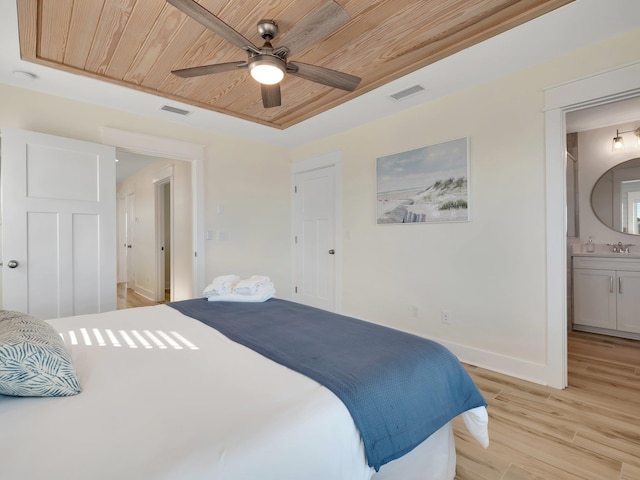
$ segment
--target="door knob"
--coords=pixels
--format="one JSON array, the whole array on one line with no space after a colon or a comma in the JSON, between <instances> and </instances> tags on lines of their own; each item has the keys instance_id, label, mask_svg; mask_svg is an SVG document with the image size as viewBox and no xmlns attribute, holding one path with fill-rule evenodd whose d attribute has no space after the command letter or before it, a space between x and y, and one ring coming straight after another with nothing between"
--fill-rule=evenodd
<instances>
[{"instance_id":1,"label":"door knob","mask_svg":"<svg viewBox=\"0 0 640 480\"><path fill-rule=\"evenodd\" d=\"M14 260L10 260L7 264L8 267L11 268L16 268L19 264L18 262Z\"/></svg>"},{"instance_id":2,"label":"door knob","mask_svg":"<svg viewBox=\"0 0 640 480\"><path fill-rule=\"evenodd\" d=\"M131 249L132 247L132 245L127 245L127 248Z\"/></svg>"},{"instance_id":3,"label":"door knob","mask_svg":"<svg viewBox=\"0 0 640 480\"><path fill-rule=\"evenodd\" d=\"M331 249L327 252L332 255L335 254L335 250L333 249Z\"/></svg>"}]
</instances>

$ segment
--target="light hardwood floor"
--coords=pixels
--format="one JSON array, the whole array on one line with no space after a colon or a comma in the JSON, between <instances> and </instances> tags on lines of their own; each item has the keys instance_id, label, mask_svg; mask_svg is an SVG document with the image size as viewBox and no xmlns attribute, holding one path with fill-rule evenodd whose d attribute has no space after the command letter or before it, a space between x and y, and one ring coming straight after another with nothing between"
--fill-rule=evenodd
<instances>
[{"instance_id":1,"label":"light hardwood floor","mask_svg":"<svg viewBox=\"0 0 640 480\"><path fill-rule=\"evenodd\" d=\"M640 480L640 341L623 339L580 332L574 332L569 335L569 387L564 390L552 389L470 365L464 365L488 401L490 445L486 451L470 436L459 418L454 421L458 461L456 480ZM128 308L155 304L120 284L118 288L118 308Z\"/></svg>"},{"instance_id":2,"label":"light hardwood floor","mask_svg":"<svg viewBox=\"0 0 640 480\"><path fill-rule=\"evenodd\" d=\"M466 367L487 400L490 419L490 447L485 451L470 437L461 421L454 422L458 459L456 480L640 480L640 342L574 331L569 336L569 387L564 390L552 389L472 366Z\"/></svg>"},{"instance_id":3,"label":"light hardwood floor","mask_svg":"<svg viewBox=\"0 0 640 480\"><path fill-rule=\"evenodd\" d=\"M160 303L152 301L140 295L130 288L128 288L126 283L119 283L117 286L117 309L133 308L137 307L155 305Z\"/></svg>"}]
</instances>

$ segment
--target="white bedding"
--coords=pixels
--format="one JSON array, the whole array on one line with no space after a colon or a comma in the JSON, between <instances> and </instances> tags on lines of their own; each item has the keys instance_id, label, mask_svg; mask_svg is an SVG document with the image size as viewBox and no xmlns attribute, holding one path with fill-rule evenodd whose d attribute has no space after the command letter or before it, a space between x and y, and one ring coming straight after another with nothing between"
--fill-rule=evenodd
<instances>
[{"instance_id":1,"label":"white bedding","mask_svg":"<svg viewBox=\"0 0 640 480\"><path fill-rule=\"evenodd\" d=\"M112 479L321 480L370 480L375 472L367 466L360 436L345 406L335 395L315 382L231 341L213 329L166 306L158 306L50 320L71 347L83 390L79 396L54 398L17 398L0 396L0 478L4 480ZM451 428L448 424L431 438L440 459L431 474L423 470L425 480L452 479L456 461ZM407 471L418 465L410 456L416 451L383 467L373 479L410 480ZM486 422L475 433L486 436ZM412 456L423 462L423 453Z\"/></svg>"}]
</instances>

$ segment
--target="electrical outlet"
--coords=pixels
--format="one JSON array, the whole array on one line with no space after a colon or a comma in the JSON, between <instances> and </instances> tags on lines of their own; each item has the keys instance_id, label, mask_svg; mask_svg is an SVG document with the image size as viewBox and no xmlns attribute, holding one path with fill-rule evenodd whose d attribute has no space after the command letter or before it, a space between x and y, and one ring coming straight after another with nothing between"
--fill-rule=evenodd
<instances>
[{"instance_id":1,"label":"electrical outlet","mask_svg":"<svg viewBox=\"0 0 640 480\"><path fill-rule=\"evenodd\" d=\"M451 323L450 322L450 314L448 311L444 311L444 309L441 313L441 317L442 323L447 324Z\"/></svg>"},{"instance_id":2,"label":"electrical outlet","mask_svg":"<svg viewBox=\"0 0 640 480\"><path fill-rule=\"evenodd\" d=\"M411 314L413 318L418 318L419 314L419 308L417 305L413 305L411 308Z\"/></svg>"}]
</instances>

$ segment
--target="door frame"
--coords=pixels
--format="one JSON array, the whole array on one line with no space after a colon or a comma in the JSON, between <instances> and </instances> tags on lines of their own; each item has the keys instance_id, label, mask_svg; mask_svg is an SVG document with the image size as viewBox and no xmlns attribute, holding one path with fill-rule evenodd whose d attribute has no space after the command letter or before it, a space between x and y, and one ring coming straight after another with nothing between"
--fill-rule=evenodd
<instances>
[{"instance_id":1,"label":"door frame","mask_svg":"<svg viewBox=\"0 0 640 480\"><path fill-rule=\"evenodd\" d=\"M205 149L204 145L145 134L141 134L103 126L102 131L102 143L133 153L151 156L191 162L192 214L192 250L193 254L192 271L192 284L194 297L200 296L205 287L204 208L204 169Z\"/></svg>"},{"instance_id":2,"label":"door frame","mask_svg":"<svg viewBox=\"0 0 640 480\"><path fill-rule=\"evenodd\" d=\"M567 358L567 246L565 213L567 192L566 183L566 114L569 112L626 99L640 95L640 61L612 70L593 75L560 85L551 87L545 90L545 153L546 215L546 284L547 308L546 313L547 335L547 357L546 372L547 384L552 387L562 389L568 385Z\"/></svg>"},{"instance_id":3,"label":"door frame","mask_svg":"<svg viewBox=\"0 0 640 480\"><path fill-rule=\"evenodd\" d=\"M335 221L334 230L334 242L336 253L335 257L334 300L334 312L341 313L342 309L342 260L343 256L342 199L342 153L340 149L292 162L290 166L291 206L290 216L291 220L291 233L295 229L295 214L294 210L295 196L295 179L298 174L330 167L335 167L334 176L335 207L334 216ZM295 243L295 235L291 234L291 256L292 262L291 279L295 279L296 266ZM295 299L294 284L292 280L290 288L290 297Z\"/></svg>"},{"instance_id":4,"label":"door frame","mask_svg":"<svg viewBox=\"0 0 640 480\"><path fill-rule=\"evenodd\" d=\"M117 246L116 250L117 260L117 282L118 284L127 282L127 267L126 263L127 259L125 254L126 248L126 198L117 194L116 203L116 224Z\"/></svg>"},{"instance_id":5,"label":"door frame","mask_svg":"<svg viewBox=\"0 0 640 480\"><path fill-rule=\"evenodd\" d=\"M135 268L132 267L135 265L135 254L134 250L136 217L135 216L135 200L136 196L135 191L129 191L124 194L124 199L126 207L125 229L126 229L125 235L126 245L124 248L125 261L126 267L126 279L127 287L134 288L135 286Z\"/></svg>"},{"instance_id":6,"label":"door frame","mask_svg":"<svg viewBox=\"0 0 640 480\"><path fill-rule=\"evenodd\" d=\"M171 249L174 243L173 208L173 165L169 165L158 172L155 172L153 181L154 187L155 244L156 254L155 260L156 266L156 277L155 302L164 302L166 285L165 276L166 272L165 267L166 246L165 237L165 221L166 217L165 200L165 186L170 184L169 211L170 222L169 229L169 246ZM170 284L171 300L173 300L174 290L174 256L170 254Z\"/></svg>"}]
</instances>

